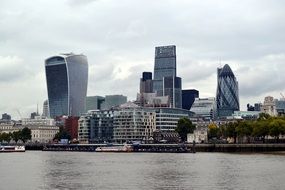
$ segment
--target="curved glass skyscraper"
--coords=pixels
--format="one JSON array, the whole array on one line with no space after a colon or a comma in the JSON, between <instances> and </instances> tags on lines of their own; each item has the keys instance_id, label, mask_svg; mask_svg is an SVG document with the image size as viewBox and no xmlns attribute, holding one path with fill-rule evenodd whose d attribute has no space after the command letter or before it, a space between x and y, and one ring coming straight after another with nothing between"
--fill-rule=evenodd
<instances>
[{"instance_id":1,"label":"curved glass skyscraper","mask_svg":"<svg viewBox=\"0 0 285 190\"><path fill-rule=\"evenodd\" d=\"M49 108L50 117L55 118L53 117L64 115L74 116L78 116L85 111L85 101L87 92L88 74L88 64L87 59L85 55L76 55L72 53L68 54L62 54L58 56L54 56L49 58L45 60L45 65L47 85L48 94Z\"/></svg>"},{"instance_id":2,"label":"curved glass skyscraper","mask_svg":"<svg viewBox=\"0 0 285 190\"><path fill-rule=\"evenodd\" d=\"M216 99L217 103L217 107L218 117L222 117L231 116L234 112L235 111L239 111L239 98L238 81L237 81L235 76L230 67L226 64L223 68L218 68L217 71L217 83L218 81Z\"/></svg>"}]
</instances>

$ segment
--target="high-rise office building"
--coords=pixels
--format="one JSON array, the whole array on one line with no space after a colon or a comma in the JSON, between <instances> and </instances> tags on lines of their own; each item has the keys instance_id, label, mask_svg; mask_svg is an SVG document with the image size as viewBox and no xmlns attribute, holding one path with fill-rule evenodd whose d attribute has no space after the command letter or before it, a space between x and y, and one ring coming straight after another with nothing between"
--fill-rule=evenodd
<instances>
[{"instance_id":1,"label":"high-rise office building","mask_svg":"<svg viewBox=\"0 0 285 190\"><path fill-rule=\"evenodd\" d=\"M254 111L261 111L262 104L260 103L255 103L254 106Z\"/></svg>"},{"instance_id":2,"label":"high-rise office building","mask_svg":"<svg viewBox=\"0 0 285 190\"><path fill-rule=\"evenodd\" d=\"M0 120L10 121L11 119L11 115L10 115L6 113L5 113L3 114L2 115L2 119Z\"/></svg>"},{"instance_id":3,"label":"high-rise office building","mask_svg":"<svg viewBox=\"0 0 285 190\"><path fill-rule=\"evenodd\" d=\"M142 77L140 80L140 93L152 93L153 91L153 86L152 73L150 72L143 72Z\"/></svg>"},{"instance_id":4,"label":"high-rise office building","mask_svg":"<svg viewBox=\"0 0 285 190\"><path fill-rule=\"evenodd\" d=\"M169 98L171 107L176 108L182 108L182 89L181 91L182 85L181 78L179 77L164 77L163 80L163 96L168 96Z\"/></svg>"},{"instance_id":5,"label":"high-rise office building","mask_svg":"<svg viewBox=\"0 0 285 190\"><path fill-rule=\"evenodd\" d=\"M181 78L177 77L176 74L176 46L172 45L173 46L166 46L156 47L155 50L155 59L154 72L153 87L153 91L157 93L158 96L169 96L170 100L170 103L171 107L181 108L182 106L182 101L181 82Z\"/></svg>"},{"instance_id":6,"label":"high-rise office building","mask_svg":"<svg viewBox=\"0 0 285 190\"><path fill-rule=\"evenodd\" d=\"M45 64L47 85L48 94L49 108L50 117L54 118L54 117L63 115L74 116L78 116L85 111L85 102L87 90L88 74L88 66L87 57L83 54L78 55L71 53L69 54L62 54L57 56L53 56L45 60Z\"/></svg>"},{"instance_id":7,"label":"high-rise office building","mask_svg":"<svg viewBox=\"0 0 285 190\"><path fill-rule=\"evenodd\" d=\"M191 89L187 90L182 90L182 108L185 109L190 110L190 109L193 104L195 100L195 98L199 98L199 91L194 89Z\"/></svg>"},{"instance_id":8,"label":"high-rise office building","mask_svg":"<svg viewBox=\"0 0 285 190\"><path fill-rule=\"evenodd\" d=\"M283 98L279 99L281 100L275 99L276 111L279 117L280 116L284 116L285 114L285 99Z\"/></svg>"},{"instance_id":9,"label":"high-rise office building","mask_svg":"<svg viewBox=\"0 0 285 190\"><path fill-rule=\"evenodd\" d=\"M239 96L238 81L237 81L235 76L230 67L227 63L223 68L218 68L217 71L217 80L218 84L217 85L217 92L216 97L217 105L218 117L223 118L221 117L231 116L234 112L235 111L239 111Z\"/></svg>"},{"instance_id":10,"label":"high-rise office building","mask_svg":"<svg viewBox=\"0 0 285 190\"><path fill-rule=\"evenodd\" d=\"M108 110L112 108L113 107L114 107L118 106L127 102L127 97L122 95L107 95L105 96L105 100L102 104L102 109L104 110Z\"/></svg>"},{"instance_id":11,"label":"high-rise office building","mask_svg":"<svg viewBox=\"0 0 285 190\"><path fill-rule=\"evenodd\" d=\"M43 104L43 111L42 116L45 117L49 117L49 109L48 100L45 100Z\"/></svg>"},{"instance_id":12,"label":"high-rise office building","mask_svg":"<svg viewBox=\"0 0 285 190\"><path fill-rule=\"evenodd\" d=\"M86 99L86 111L85 109L86 114L89 110L101 110L103 102L105 101L105 98L101 96L87 96Z\"/></svg>"},{"instance_id":13,"label":"high-rise office building","mask_svg":"<svg viewBox=\"0 0 285 190\"><path fill-rule=\"evenodd\" d=\"M216 101L214 97L210 97L212 98L195 98L194 102L190 110L190 111L195 113L195 116L200 117L202 117L204 121L215 120L216 118L217 111L216 108Z\"/></svg>"}]
</instances>

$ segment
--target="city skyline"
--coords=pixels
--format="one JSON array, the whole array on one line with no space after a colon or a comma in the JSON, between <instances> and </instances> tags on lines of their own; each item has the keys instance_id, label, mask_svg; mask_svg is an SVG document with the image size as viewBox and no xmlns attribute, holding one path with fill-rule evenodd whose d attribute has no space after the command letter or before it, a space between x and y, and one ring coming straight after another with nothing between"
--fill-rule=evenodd
<instances>
[{"instance_id":1,"label":"city skyline","mask_svg":"<svg viewBox=\"0 0 285 190\"><path fill-rule=\"evenodd\" d=\"M285 53L283 32L285 28L283 11L284 3L279 1L251 1L247 2L227 1L220 3L216 1L182 1L178 3L170 1L164 3L160 1L146 4L141 1L124 1L119 3L115 1L56 1L58 6L54 7L55 1L41 1L32 3L24 1L1 1L0 12L3 27L0 31L0 77L1 98L0 107L1 112L11 114L13 118L18 118L17 109L25 117L36 110L37 104L41 105L47 98L45 75L43 64L45 58L51 55L67 52L83 53L88 57L90 68L88 90L88 96L99 95L122 94L128 96L128 100L134 100L139 88L139 81L142 71L152 71L154 62L153 47L174 44L177 48L177 75L183 79L182 89L195 89L199 90L201 98L215 97L216 89L216 68L229 63L239 82L241 110L246 110L246 103L262 102L265 96L271 95L275 98L280 98L279 92L285 92L284 81L284 71ZM17 72L20 67L22 72Z\"/></svg>"}]
</instances>

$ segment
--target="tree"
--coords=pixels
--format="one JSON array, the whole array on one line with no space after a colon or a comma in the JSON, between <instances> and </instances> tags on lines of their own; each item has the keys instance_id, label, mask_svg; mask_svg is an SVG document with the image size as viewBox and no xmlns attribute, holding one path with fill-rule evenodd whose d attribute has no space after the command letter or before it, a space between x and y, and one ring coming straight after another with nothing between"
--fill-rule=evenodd
<instances>
[{"instance_id":1,"label":"tree","mask_svg":"<svg viewBox=\"0 0 285 190\"><path fill-rule=\"evenodd\" d=\"M270 134L269 133L268 121L266 120L258 120L260 121L256 121L252 123L253 126L253 130L252 135L256 137L261 137L263 141L264 144L265 141L265 137Z\"/></svg>"},{"instance_id":2,"label":"tree","mask_svg":"<svg viewBox=\"0 0 285 190\"><path fill-rule=\"evenodd\" d=\"M236 128L238 125L238 123L236 122L229 122L231 123L227 123L226 126L226 136L234 139L234 143L236 143L236 139L237 135Z\"/></svg>"},{"instance_id":3,"label":"tree","mask_svg":"<svg viewBox=\"0 0 285 190\"><path fill-rule=\"evenodd\" d=\"M19 139L21 139L25 144L26 141L31 139L31 130L28 128L27 127L23 128L20 132L20 136Z\"/></svg>"},{"instance_id":4,"label":"tree","mask_svg":"<svg viewBox=\"0 0 285 190\"><path fill-rule=\"evenodd\" d=\"M219 128L213 123L211 123L210 125L209 123L208 130L208 134L209 138L213 138L217 137L219 132Z\"/></svg>"},{"instance_id":5,"label":"tree","mask_svg":"<svg viewBox=\"0 0 285 190\"><path fill-rule=\"evenodd\" d=\"M192 124L192 122L187 118L182 118L178 120L178 122L177 126L175 130L179 135L180 136L182 141L185 142L187 139L187 134L189 133L193 133L194 129L195 131L196 126Z\"/></svg>"},{"instance_id":6,"label":"tree","mask_svg":"<svg viewBox=\"0 0 285 190\"><path fill-rule=\"evenodd\" d=\"M226 126L224 125L220 125L222 126L219 126L218 136L222 137L223 139L227 137Z\"/></svg>"},{"instance_id":7,"label":"tree","mask_svg":"<svg viewBox=\"0 0 285 190\"><path fill-rule=\"evenodd\" d=\"M270 130L269 128L269 134L274 137L275 137L277 143L279 140L279 135L284 134L285 132L284 128L285 124L285 121L280 119L275 119L271 121L270 120L269 126Z\"/></svg>"},{"instance_id":8,"label":"tree","mask_svg":"<svg viewBox=\"0 0 285 190\"><path fill-rule=\"evenodd\" d=\"M245 137L247 138L247 143L249 143L250 137L251 133L252 135L253 128L251 123L247 121L241 121L243 122L239 122L236 128L237 136L242 138Z\"/></svg>"},{"instance_id":9,"label":"tree","mask_svg":"<svg viewBox=\"0 0 285 190\"><path fill-rule=\"evenodd\" d=\"M54 140L66 139L70 140L71 139L71 135L65 130L63 126L60 126L59 131L56 135L55 134Z\"/></svg>"},{"instance_id":10,"label":"tree","mask_svg":"<svg viewBox=\"0 0 285 190\"><path fill-rule=\"evenodd\" d=\"M6 141L8 144L11 140L11 133L2 133L1 136L1 142L4 141Z\"/></svg>"},{"instance_id":11,"label":"tree","mask_svg":"<svg viewBox=\"0 0 285 190\"><path fill-rule=\"evenodd\" d=\"M14 131L12 134L12 138L16 143L20 140L21 132L22 131Z\"/></svg>"},{"instance_id":12,"label":"tree","mask_svg":"<svg viewBox=\"0 0 285 190\"><path fill-rule=\"evenodd\" d=\"M266 120L272 117L267 113L260 113L259 116L258 120Z\"/></svg>"}]
</instances>

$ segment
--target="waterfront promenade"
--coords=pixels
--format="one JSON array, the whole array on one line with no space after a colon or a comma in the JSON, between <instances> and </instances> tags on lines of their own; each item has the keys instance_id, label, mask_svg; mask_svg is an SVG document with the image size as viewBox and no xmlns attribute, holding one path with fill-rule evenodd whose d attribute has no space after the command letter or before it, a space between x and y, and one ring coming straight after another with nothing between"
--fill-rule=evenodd
<instances>
[{"instance_id":1,"label":"waterfront promenade","mask_svg":"<svg viewBox=\"0 0 285 190\"><path fill-rule=\"evenodd\" d=\"M187 152L191 153L196 152L264 152L281 151L285 151L285 144L280 144L195 144L195 146L192 144L140 144L134 146L134 152L159 152L178 153ZM109 146L106 144L48 144L46 145L37 145L35 146L31 145L27 145L26 148L28 150L33 150L54 151L77 151L90 152L95 151L96 147ZM111 146L122 146L122 144L114 144Z\"/></svg>"}]
</instances>

